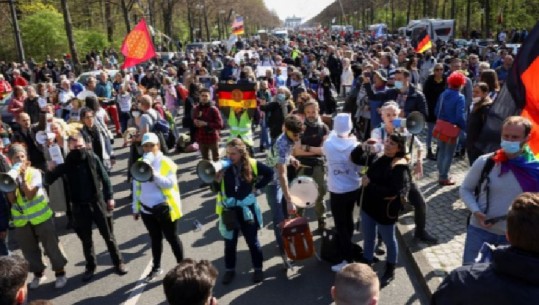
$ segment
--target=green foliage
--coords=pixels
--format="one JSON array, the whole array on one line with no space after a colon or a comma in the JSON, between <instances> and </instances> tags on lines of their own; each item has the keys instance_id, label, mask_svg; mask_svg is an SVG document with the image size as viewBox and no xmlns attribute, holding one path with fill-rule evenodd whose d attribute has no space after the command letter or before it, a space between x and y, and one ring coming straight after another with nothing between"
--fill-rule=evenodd
<instances>
[{"instance_id":1,"label":"green foliage","mask_svg":"<svg viewBox=\"0 0 539 305\"><path fill-rule=\"evenodd\" d=\"M32 3L20 4L19 7L21 12L23 16L28 15L32 15L39 12L46 11L51 11L58 12L56 8L53 5L40 2L30 2Z\"/></svg>"},{"instance_id":2,"label":"green foliage","mask_svg":"<svg viewBox=\"0 0 539 305\"><path fill-rule=\"evenodd\" d=\"M94 30L86 31L88 30L75 30L74 36L76 42L77 48L79 55L83 55L88 53L93 49L101 50L106 47L108 47L107 39L105 34Z\"/></svg>"},{"instance_id":3,"label":"green foliage","mask_svg":"<svg viewBox=\"0 0 539 305\"><path fill-rule=\"evenodd\" d=\"M63 17L59 12L53 9L39 11L31 15L26 16L20 23L21 32L23 43L27 57L33 57L37 60L42 60L48 55L55 57L59 57L64 53L67 48L67 38L65 32Z\"/></svg>"}]
</instances>

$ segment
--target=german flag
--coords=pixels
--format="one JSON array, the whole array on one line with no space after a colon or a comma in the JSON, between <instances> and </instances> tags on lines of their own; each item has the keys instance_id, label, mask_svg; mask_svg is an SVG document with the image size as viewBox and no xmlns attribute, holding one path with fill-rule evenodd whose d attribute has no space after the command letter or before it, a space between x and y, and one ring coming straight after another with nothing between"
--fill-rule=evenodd
<instances>
[{"instance_id":1,"label":"german flag","mask_svg":"<svg viewBox=\"0 0 539 305\"><path fill-rule=\"evenodd\" d=\"M529 119L533 123L531 134L528 143L535 156L539 158L539 67L539 21L532 30L520 49L515 59L506 81L490 110L476 147L486 153L494 151L500 147L500 141L502 125L505 118L514 115L520 115Z\"/></svg>"},{"instance_id":2,"label":"german flag","mask_svg":"<svg viewBox=\"0 0 539 305\"><path fill-rule=\"evenodd\" d=\"M416 53L422 53L426 51L431 48L432 48L432 42L430 38L430 37L425 29L423 29L412 43L414 47Z\"/></svg>"},{"instance_id":3,"label":"german flag","mask_svg":"<svg viewBox=\"0 0 539 305\"><path fill-rule=\"evenodd\" d=\"M218 91L218 96L219 98L218 103L220 108L224 107L237 108L241 108L248 109L257 107L256 94L255 89L256 83L250 83L248 84L219 84Z\"/></svg>"}]
</instances>

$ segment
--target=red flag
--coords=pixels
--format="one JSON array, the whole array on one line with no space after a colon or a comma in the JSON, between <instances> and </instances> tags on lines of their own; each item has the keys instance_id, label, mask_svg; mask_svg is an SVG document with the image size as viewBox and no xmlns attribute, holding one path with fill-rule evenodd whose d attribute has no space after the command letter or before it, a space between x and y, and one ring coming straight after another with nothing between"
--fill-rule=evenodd
<instances>
[{"instance_id":1,"label":"red flag","mask_svg":"<svg viewBox=\"0 0 539 305\"><path fill-rule=\"evenodd\" d=\"M121 68L122 69L132 67L140 63L147 61L156 56L155 48L154 47L148 30L147 25L143 18L136 26L125 38L122 45L121 50L122 54L125 56L125 60Z\"/></svg>"}]
</instances>

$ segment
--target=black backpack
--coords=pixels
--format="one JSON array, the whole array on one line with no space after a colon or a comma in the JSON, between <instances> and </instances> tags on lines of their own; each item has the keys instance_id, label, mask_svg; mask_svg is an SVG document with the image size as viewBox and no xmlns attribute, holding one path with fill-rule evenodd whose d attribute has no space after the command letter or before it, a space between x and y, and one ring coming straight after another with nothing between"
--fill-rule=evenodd
<instances>
[{"instance_id":1,"label":"black backpack","mask_svg":"<svg viewBox=\"0 0 539 305\"><path fill-rule=\"evenodd\" d=\"M490 181L489 175L495 164L492 154L486 161L485 165L484 165L480 175L479 181L474 189L474 194L477 202L478 199L482 190L481 187L485 181L486 183L483 189L486 193L486 208L484 214L488 213L489 208L490 204L490 199L489 197L490 193L489 189ZM467 221L467 225L471 224L470 223L471 213L468 214Z\"/></svg>"}]
</instances>

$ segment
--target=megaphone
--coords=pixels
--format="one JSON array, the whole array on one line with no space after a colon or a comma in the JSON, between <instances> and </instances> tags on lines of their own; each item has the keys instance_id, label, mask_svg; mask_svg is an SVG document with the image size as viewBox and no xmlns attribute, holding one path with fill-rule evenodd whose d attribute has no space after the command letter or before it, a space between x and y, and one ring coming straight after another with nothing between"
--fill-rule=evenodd
<instances>
[{"instance_id":1,"label":"megaphone","mask_svg":"<svg viewBox=\"0 0 539 305\"><path fill-rule=\"evenodd\" d=\"M394 128L401 128L405 127L410 133L416 135L421 133L425 126L425 117L419 111L414 111L409 114L407 118L403 119L404 118L397 118L393 120L393 124Z\"/></svg>"},{"instance_id":2,"label":"megaphone","mask_svg":"<svg viewBox=\"0 0 539 305\"><path fill-rule=\"evenodd\" d=\"M131 166L130 171L131 175L136 181L141 182L146 182L151 180L153 176L153 172L151 167L146 160L138 160Z\"/></svg>"},{"instance_id":3,"label":"megaphone","mask_svg":"<svg viewBox=\"0 0 539 305\"><path fill-rule=\"evenodd\" d=\"M16 180L20 173L20 168L21 170L22 163L17 163L12 166L12 167L8 172L4 173L0 173L0 191L3 192L12 192L16 190L17 184Z\"/></svg>"},{"instance_id":4,"label":"megaphone","mask_svg":"<svg viewBox=\"0 0 539 305\"><path fill-rule=\"evenodd\" d=\"M223 159L216 162L212 162L207 160L200 161L197 165L196 171L198 176L203 182L208 184L213 182L216 174L220 171L229 167L233 163L228 159Z\"/></svg>"},{"instance_id":5,"label":"megaphone","mask_svg":"<svg viewBox=\"0 0 539 305\"><path fill-rule=\"evenodd\" d=\"M187 147L190 141L191 140L189 135L184 133L180 133L182 134L179 134L177 142L177 147L183 149Z\"/></svg>"}]
</instances>

